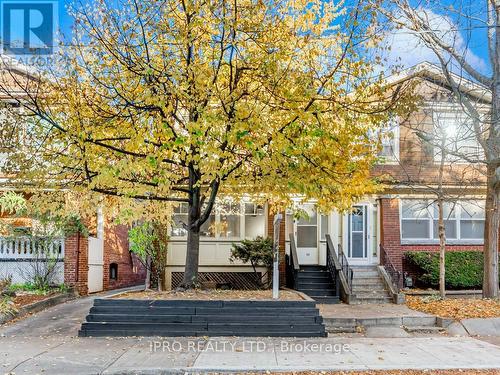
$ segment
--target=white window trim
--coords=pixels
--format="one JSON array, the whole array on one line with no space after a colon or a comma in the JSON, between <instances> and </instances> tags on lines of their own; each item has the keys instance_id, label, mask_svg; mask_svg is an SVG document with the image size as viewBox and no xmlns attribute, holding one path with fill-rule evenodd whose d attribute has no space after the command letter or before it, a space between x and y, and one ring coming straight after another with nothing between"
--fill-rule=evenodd
<instances>
[{"instance_id":1,"label":"white window trim","mask_svg":"<svg viewBox=\"0 0 500 375\"><path fill-rule=\"evenodd\" d=\"M396 116L388 120L394 122L394 126L392 130L392 138L394 142L393 151L393 155L389 157L385 156L378 156L380 160L379 164L384 165L394 165L399 163L400 155L400 118Z\"/></svg>"},{"instance_id":2,"label":"white window trim","mask_svg":"<svg viewBox=\"0 0 500 375\"><path fill-rule=\"evenodd\" d=\"M463 109L459 109L451 107L443 107L438 109L434 108L431 108L432 122L433 129L435 126L435 120L436 122L439 115L454 115L458 118L459 117L467 118L467 115L463 111ZM463 158L449 155L445 158L445 163L451 163L464 165L465 164L469 164L471 163ZM434 164L439 164L441 161L441 156L439 151L437 147L433 145L433 158ZM484 152L481 147L475 138L480 155L477 156L478 161L479 160L484 157Z\"/></svg>"},{"instance_id":3,"label":"white window trim","mask_svg":"<svg viewBox=\"0 0 500 375\"><path fill-rule=\"evenodd\" d=\"M419 201L426 200L426 198L404 198L399 200L399 217L400 239L400 243L403 245L432 245L439 244L439 238L435 239L433 234L434 228L434 216L431 211L429 218L423 219L428 221L430 238L403 238L403 220L413 220L410 218L404 219L402 214L403 212L402 206L403 200L412 200ZM460 222L462 221L461 212L461 206L457 205L454 219L456 227L457 239L446 239L446 245L484 245L484 238L476 239L462 239L460 230L461 230ZM461 201L469 201L475 199L465 199ZM471 220L475 220L479 221L482 219L468 219Z\"/></svg>"}]
</instances>

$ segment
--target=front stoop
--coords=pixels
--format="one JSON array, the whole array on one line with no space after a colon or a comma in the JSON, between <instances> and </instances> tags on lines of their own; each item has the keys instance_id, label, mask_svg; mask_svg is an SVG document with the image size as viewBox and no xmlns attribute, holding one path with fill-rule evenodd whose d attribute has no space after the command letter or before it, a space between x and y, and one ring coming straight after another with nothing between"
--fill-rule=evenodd
<instances>
[{"instance_id":1,"label":"front stoop","mask_svg":"<svg viewBox=\"0 0 500 375\"><path fill-rule=\"evenodd\" d=\"M96 299L88 315L79 332L79 336L113 336L117 337L128 336L197 336L290 337L325 337L326 333L324 324L314 301L278 301L266 300L239 301L173 300L137 300L115 299Z\"/></svg>"},{"instance_id":2,"label":"front stoop","mask_svg":"<svg viewBox=\"0 0 500 375\"><path fill-rule=\"evenodd\" d=\"M350 304L361 304L372 303L376 304L383 303L392 303L393 299L390 292L387 289L383 279L378 270L378 266L352 266L353 272L352 294L349 301Z\"/></svg>"},{"instance_id":3,"label":"front stoop","mask_svg":"<svg viewBox=\"0 0 500 375\"><path fill-rule=\"evenodd\" d=\"M314 265L301 265L300 269L297 273L298 281L298 286L297 290L307 295L316 301L316 302L326 304L339 303L339 296L336 295L335 284L326 266Z\"/></svg>"}]
</instances>

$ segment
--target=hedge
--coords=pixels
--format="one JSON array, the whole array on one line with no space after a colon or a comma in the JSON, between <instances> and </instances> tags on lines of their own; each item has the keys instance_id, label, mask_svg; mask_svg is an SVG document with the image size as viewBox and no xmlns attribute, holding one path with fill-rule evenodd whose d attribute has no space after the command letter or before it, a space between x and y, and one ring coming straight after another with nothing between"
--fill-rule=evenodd
<instances>
[{"instance_id":1,"label":"hedge","mask_svg":"<svg viewBox=\"0 0 500 375\"><path fill-rule=\"evenodd\" d=\"M463 289L482 288L483 270L483 253L478 251L455 251L451 252L447 252L445 258L446 267L445 278L446 287L452 289ZM433 252L406 252L405 256L409 263L415 265L420 269L421 273L417 278L417 281L426 286L435 287L439 286L439 253Z\"/></svg>"}]
</instances>

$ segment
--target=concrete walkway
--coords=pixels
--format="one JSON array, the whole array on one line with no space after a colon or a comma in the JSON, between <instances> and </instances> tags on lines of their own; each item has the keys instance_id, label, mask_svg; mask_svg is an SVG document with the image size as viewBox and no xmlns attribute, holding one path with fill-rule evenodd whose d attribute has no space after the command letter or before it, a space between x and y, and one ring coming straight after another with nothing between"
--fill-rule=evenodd
<instances>
[{"instance_id":1,"label":"concrete walkway","mask_svg":"<svg viewBox=\"0 0 500 375\"><path fill-rule=\"evenodd\" d=\"M240 371L273 370L277 371L399 369L433 369L500 368L500 346L470 338L453 338L445 337L382 339L356 338L334 338L307 340L300 339L286 340L263 338L244 340L233 338L195 339L191 341L187 339L145 338L141 339L69 338L59 336L50 338L0 337L0 366L4 373L27 374L152 374L189 371L197 372L214 371Z\"/></svg>"},{"instance_id":2,"label":"concrete walkway","mask_svg":"<svg viewBox=\"0 0 500 375\"><path fill-rule=\"evenodd\" d=\"M240 371L273 370L278 371L327 370L406 369L500 368L500 347L496 341L487 342L468 337L451 337L447 336L388 338L348 337L333 337L322 339L309 339L250 338L245 340L234 338L191 339L185 338L77 338L77 332L95 297L88 297L65 303L34 315L24 320L0 327L0 373L11 374L144 374L174 373L182 371L202 372L207 371Z\"/></svg>"},{"instance_id":3,"label":"concrete walkway","mask_svg":"<svg viewBox=\"0 0 500 375\"><path fill-rule=\"evenodd\" d=\"M366 319L410 317L431 317L433 316L419 311L409 309L406 305L386 304L352 304L352 305L341 303L343 304L324 304L318 305L322 316L325 318L343 318Z\"/></svg>"}]
</instances>

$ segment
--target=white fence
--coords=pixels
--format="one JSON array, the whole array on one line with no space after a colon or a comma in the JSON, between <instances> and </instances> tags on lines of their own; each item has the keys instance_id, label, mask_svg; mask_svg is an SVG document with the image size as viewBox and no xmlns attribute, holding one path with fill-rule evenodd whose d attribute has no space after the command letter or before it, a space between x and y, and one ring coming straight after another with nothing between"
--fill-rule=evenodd
<instances>
[{"instance_id":1,"label":"white fence","mask_svg":"<svg viewBox=\"0 0 500 375\"><path fill-rule=\"evenodd\" d=\"M60 238L56 239L37 238L27 237L17 237L13 238L7 237L0 237L0 279L8 277L11 277L13 283L22 283L29 282L28 276L33 268L33 263L56 259L57 264L53 281L56 283L63 283L64 279L64 239Z\"/></svg>"}]
</instances>

